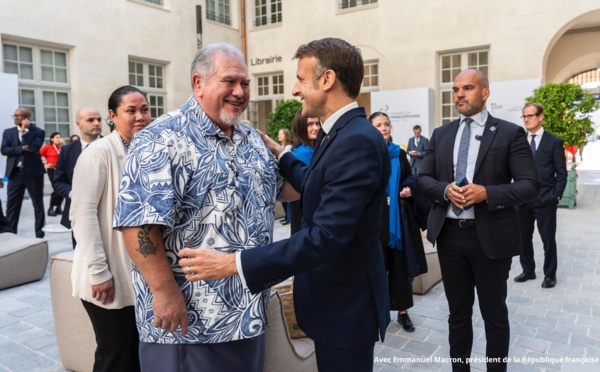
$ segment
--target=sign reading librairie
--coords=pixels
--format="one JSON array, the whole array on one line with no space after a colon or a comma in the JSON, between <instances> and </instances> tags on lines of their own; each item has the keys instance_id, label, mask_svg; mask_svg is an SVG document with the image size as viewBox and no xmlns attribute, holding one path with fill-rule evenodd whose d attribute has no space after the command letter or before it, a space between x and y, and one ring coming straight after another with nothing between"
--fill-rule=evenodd
<instances>
[{"instance_id":1,"label":"sign reading librairie","mask_svg":"<svg viewBox=\"0 0 600 372\"><path fill-rule=\"evenodd\" d=\"M250 61L252 66L268 64L278 63L282 62L282 57L278 55L274 55L266 58L252 58Z\"/></svg>"}]
</instances>

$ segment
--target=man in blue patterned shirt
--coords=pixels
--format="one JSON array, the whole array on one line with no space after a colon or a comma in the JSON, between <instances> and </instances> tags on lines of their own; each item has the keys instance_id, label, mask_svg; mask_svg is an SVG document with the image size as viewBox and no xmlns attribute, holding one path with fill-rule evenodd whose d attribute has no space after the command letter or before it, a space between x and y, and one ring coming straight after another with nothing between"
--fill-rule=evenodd
<instances>
[{"instance_id":1,"label":"man in blue patterned shirt","mask_svg":"<svg viewBox=\"0 0 600 372\"><path fill-rule=\"evenodd\" d=\"M177 253L185 247L209 247L222 252L235 252L270 243L272 239L275 201L282 194L284 182L278 172L276 160L259 136L252 128L240 123L240 117L249 103L249 77L243 55L230 44L208 44L198 51L192 65L193 96L183 106L162 116L135 136L123 168L123 177L115 213L115 227L121 228L128 251L134 263L133 277L136 299L136 316L140 337L140 356L142 371L202 370L213 371L262 371L268 290L253 294L242 286L239 275L216 281L188 282L178 262Z\"/></svg>"}]
</instances>

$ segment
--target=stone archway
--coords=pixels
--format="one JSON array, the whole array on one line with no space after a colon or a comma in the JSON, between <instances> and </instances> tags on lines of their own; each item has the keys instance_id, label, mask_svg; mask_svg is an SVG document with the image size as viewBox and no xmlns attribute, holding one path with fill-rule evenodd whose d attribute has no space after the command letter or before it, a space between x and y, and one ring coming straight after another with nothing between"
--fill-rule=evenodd
<instances>
[{"instance_id":1,"label":"stone archway","mask_svg":"<svg viewBox=\"0 0 600 372\"><path fill-rule=\"evenodd\" d=\"M600 8L586 13L579 16L570 21L561 28L552 39L547 48L544 58L542 81L544 83L559 83L567 81L575 75L584 71L600 67Z\"/></svg>"}]
</instances>

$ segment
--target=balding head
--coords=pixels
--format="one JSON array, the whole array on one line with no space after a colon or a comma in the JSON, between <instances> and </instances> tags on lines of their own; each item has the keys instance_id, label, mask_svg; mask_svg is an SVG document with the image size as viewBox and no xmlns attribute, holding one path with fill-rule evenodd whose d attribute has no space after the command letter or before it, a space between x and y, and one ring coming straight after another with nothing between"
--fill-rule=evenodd
<instances>
[{"instance_id":1,"label":"balding head","mask_svg":"<svg viewBox=\"0 0 600 372\"><path fill-rule=\"evenodd\" d=\"M100 134L102 130L102 119L99 111L93 108L89 107L85 107L79 109L76 114L76 124L80 130L81 138L86 142L90 143L97 139Z\"/></svg>"},{"instance_id":2,"label":"balding head","mask_svg":"<svg viewBox=\"0 0 600 372\"><path fill-rule=\"evenodd\" d=\"M453 87L454 97L454 102L458 112L463 115L469 117L481 112L485 109L485 104L490 95L489 86L489 81L483 72L473 69L468 69L460 72L455 78Z\"/></svg>"}]
</instances>

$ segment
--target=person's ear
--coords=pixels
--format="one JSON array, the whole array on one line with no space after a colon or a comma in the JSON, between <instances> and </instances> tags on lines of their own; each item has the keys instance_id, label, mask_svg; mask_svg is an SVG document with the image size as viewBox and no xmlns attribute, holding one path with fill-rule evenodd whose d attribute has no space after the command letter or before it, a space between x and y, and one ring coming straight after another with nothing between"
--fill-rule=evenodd
<instances>
[{"instance_id":1,"label":"person's ear","mask_svg":"<svg viewBox=\"0 0 600 372\"><path fill-rule=\"evenodd\" d=\"M329 90L334 86L336 79L336 73L332 70L326 70L322 77L323 81L323 90L325 91Z\"/></svg>"}]
</instances>

